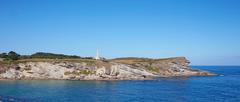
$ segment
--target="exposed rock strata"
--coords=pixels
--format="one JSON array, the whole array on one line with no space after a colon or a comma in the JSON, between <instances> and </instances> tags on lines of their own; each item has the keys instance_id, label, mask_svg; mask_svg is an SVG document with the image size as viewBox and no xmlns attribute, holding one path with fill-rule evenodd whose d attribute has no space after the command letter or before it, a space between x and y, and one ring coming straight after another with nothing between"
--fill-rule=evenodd
<instances>
[{"instance_id":1,"label":"exposed rock strata","mask_svg":"<svg viewBox=\"0 0 240 102\"><path fill-rule=\"evenodd\" d=\"M58 61L53 61L27 62L10 65L6 66L0 64L0 79L51 79L74 80L133 80L150 79L156 77L161 77L184 76L204 76L215 75L206 71L194 70L188 67L189 62L183 57L178 58L158 59L143 59L139 58L129 59L117 59L111 60L107 62L100 61L86 62L82 61L82 62Z\"/></svg>"}]
</instances>

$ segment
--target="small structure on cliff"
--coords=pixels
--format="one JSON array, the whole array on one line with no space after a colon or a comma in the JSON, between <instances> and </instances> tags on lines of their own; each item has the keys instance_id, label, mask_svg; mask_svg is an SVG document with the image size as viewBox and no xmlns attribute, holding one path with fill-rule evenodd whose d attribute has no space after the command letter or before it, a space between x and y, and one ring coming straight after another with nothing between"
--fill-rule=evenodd
<instances>
[{"instance_id":1,"label":"small structure on cliff","mask_svg":"<svg viewBox=\"0 0 240 102\"><path fill-rule=\"evenodd\" d=\"M107 61L106 60L106 58L100 56L98 48L97 50L95 60Z\"/></svg>"},{"instance_id":2,"label":"small structure on cliff","mask_svg":"<svg viewBox=\"0 0 240 102\"><path fill-rule=\"evenodd\" d=\"M100 57L98 49L97 50L95 59L97 60L101 60L101 57Z\"/></svg>"}]
</instances>

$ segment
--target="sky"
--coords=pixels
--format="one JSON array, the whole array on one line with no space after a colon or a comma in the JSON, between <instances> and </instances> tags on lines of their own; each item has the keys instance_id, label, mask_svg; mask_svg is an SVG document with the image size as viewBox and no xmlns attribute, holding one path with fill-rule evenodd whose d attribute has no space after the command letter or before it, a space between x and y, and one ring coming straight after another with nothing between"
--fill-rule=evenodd
<instances>
[{"instance_id":1,"label":"sky","mask_svg":"<svg viewBox=\"0 0 240 102\"><path fill-rule=\"evenodd\" d=\"M72 55L87 56L95 56L97 48L102 56L107 58L126 57L137 57L160 58L184 56L190 60L192 65L240 65L240 0L0 0L0 52L7 52L12 50L22 54L32 54L36 52L43 52L60 53Z\"/></svg>"}]
</instances>

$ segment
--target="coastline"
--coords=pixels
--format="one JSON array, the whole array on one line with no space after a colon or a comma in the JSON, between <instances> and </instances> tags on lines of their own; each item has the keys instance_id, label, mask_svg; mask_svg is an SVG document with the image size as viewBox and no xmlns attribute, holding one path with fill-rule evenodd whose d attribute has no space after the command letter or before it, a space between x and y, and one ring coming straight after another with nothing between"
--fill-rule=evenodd
<instances>
[{"instance_id":1,"label":"coastline","mask_svg":"<svg viewBox=\"0 0 240 102\"><path fill-rule=\"evenodd\" d=\"M16 63L8 65L0 65L0 80L94 80L98 81L105 80L153 80L156 78L160 77L164 78L179 77L203 76L213 76L217 74L206 71L191 68L188 66L190 62L184 57L175 57L173 58L157 59L135 58L122 58L114 59L106 61L96 60L81 60L83 59L77 60L52 60L46 59L37 60L33 59L23 61L21 60Z\"/></svg>"}]
</instances>

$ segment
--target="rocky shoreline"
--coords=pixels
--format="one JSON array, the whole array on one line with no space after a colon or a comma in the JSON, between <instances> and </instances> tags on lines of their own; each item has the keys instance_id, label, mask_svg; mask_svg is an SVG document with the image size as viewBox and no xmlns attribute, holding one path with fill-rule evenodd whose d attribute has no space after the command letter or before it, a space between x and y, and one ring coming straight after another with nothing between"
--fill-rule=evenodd
<instances>
[{"instance_id":1,"label":"rocky shoreline","mask_svg":"<svg viewBox=\"0 0 240 102\"><path fill-rule=\"evenodd\" d=\"M90 60L92 61L86 60L75 61L59 60L50 60L45 61L44 59L39 61L35 61L31 60L27 61L20 61L16 63L12 64L0 64L0 79L9 80L150 80L159 77L174 77L197 76L212 76L216 74L205 71L193 69L189 67L189 61L184 57L177 57L175 58L157 59L135 58L121 58L104 61L98 60Z\"/></svg>"}]
</instances>

